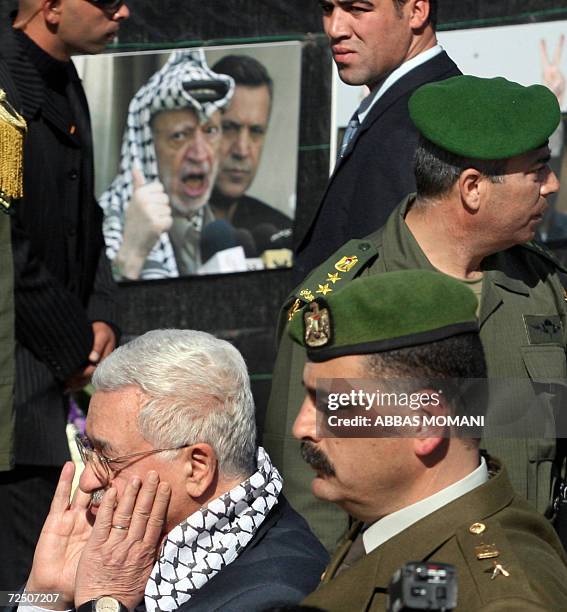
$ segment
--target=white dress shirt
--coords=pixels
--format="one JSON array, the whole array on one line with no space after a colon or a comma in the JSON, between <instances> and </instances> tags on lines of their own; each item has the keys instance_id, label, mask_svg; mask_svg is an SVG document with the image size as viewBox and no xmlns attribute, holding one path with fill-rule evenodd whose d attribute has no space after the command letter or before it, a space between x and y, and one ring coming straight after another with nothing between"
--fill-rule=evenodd
<instances>
[{"instance_id":1,"label":"white dress shirt","mask_svg":"<svg viewBox=\"0 0 567 612\"><path fill-rule=\"evenodd\" d=\"M370 553L385 542L425 517L488 481L489 476L485 459L481 456L481 462L478 468L460 480L446 488L428 497L378 520L368 527L363 534L363 542L366 553Z\"/></svg>"}]
</instances>

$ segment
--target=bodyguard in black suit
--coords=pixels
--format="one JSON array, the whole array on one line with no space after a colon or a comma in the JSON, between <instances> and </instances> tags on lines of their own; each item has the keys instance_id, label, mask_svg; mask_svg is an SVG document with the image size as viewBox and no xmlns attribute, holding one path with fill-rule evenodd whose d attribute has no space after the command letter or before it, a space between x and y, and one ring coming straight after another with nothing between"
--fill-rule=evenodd
<instances>
[{"instance_id":1,"label":"bodyguard in black suit","mask_svg":"<svg viewBox=\"0 0 567 612\"><path fill-rule=\"evenodd\" d=\"M22 158L21 138L24 130L19 118L12 111L12 103L15 97L15 87L5 64L0 58L0 148L11 151L11 159L0 158L0 472L9 471L13 466L14 459L13 452L14 421L13 408L14 370L14 316L13 293L13 268L11 242L10 219L9 215L22 184L13 180L21 168Z\"/></svg>"},{"instance_id":2,"label":"bodyguard in black suit","mask_svg":"<svg viewBox=\"0 0 567 612\"><path fill-rule=\"evenodd\" d=\"M67 399L64 392L79 388L88 382L95 366L115 347L113 282L103 248L102 214L94 198L92 143L88 107L81 84L70 58L73 53L99 53L117 31L119 22L129 14L122 2L77 3L70 0L21 0L14 22L5 24L0 34L0 55L4 59L16 89L14 104L29 124L24 149L24 197L11 220L15 278L16 364L15 408L16 412L15 469L0 477L0 528L5 539L0 558L0 590L12 590L23 584L31 564L33 550L54 491L61 465L70 457L66 436Z\"/></svg>"},{"instance_id":3,"label":"bodyguard in black suit","mask_svg":"<svg viewBox=\"0 0 567 612\"><path fill-rule=\"evenodd\" d=\"M341 79L347 84L369 86L371 93L358 110L358 115L367 112L344 151L339 155L335 169L320 203L314 210L309 223L294 230L299 237L295 263L295 279L297 283L349 239L364 236L371 230L381 227L400 200L415 189L413 174L413 156L417 143L417 132L409 119L407 103L413 91L425 83L444 79L461 74L456 65L436 43L434 30L437 0L402 0L347 2L340 0L323 0L321 4L323 13L323 23Z\"/></svg>"},{"instance_id":4,"label":"bodyguard in black suit","mask_svg":"<svg viewBox=\"0 0 567 612\"><path fill-rule=\"evenodd\" d=\"M301 283L312 269L327 259L350 238L361 237L382 226L393 209L405 195L415 189L413 174L413 156L417 143L417 132L410 119L407 104L411 93L422 84L460 74L457 66L437 44L434 28L437 0L321 0L323 23L340 77L347 84L368 86L371 91L354 116L360 122L348 144L343 142L336 167L323 198L299 244L295 265L298 301L296 306L336 290L335 282L345 277L352 264L330 269L328 275L317 283L318 296L304 289L311 284ZM337 539L347 523L345 514L320 502L311 496L309 474L301 460L299 443L292 438L291 427L305 395L297 368L298 360L281 343L276 361L262 440L286 480L286 494L295 508L306 517L318 537L329 550L334 550Z\"/></svg>"}]
</instances>

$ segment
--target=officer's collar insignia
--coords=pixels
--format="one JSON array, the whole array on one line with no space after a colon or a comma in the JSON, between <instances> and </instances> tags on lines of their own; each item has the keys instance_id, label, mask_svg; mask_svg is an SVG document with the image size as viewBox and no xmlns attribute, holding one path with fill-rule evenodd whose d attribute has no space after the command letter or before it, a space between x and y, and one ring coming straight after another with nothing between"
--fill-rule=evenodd
<instances>
[{"instance_id":1,"label":"officer's collar insignia","mask_svg":"<svg viewBox=\"0 0 567 612\"><path fill-rule=\"evenodd\" d=\"M344 256L334 265L335 269L339 271L345 273L351 270L358 262L357 256Z\"/></svg>"},{"instance_id":2,"label":"officer's collar insignia","mask_svg":"<svg viewBox=\"0 0 567 612\"><path fill-rule=\"evenodd\" d=\"M321 347L327 345L331 339L331 323L329 309L325 307L320 307L319 302L312 302L304 314L304 334L305 344L311 348Z\"/></svg>"}]
</instances>

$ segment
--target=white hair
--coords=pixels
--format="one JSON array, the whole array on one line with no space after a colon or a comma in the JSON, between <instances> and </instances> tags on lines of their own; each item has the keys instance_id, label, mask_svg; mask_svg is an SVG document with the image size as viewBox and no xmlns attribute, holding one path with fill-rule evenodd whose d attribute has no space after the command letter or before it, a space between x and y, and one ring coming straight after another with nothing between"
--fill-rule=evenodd
<instances>
[{"instance_id":1,"label":"white hair","mask_svg":"<svg viewBox=\"0 0 567 612\"><path fill-rule=\"evenodd\" d=\"M172 329L150 331L114 351L98 366L92 380L95 391L116 391L133 384L142 391L145 401L138 415L138 426L143 437L158 449L201 443L208 443L216 453L220 472L227 477L248 476L255 471L256 430L254 405L246 365L240 353L229 343L204 332Z\"/></svg>"}]
</instances>

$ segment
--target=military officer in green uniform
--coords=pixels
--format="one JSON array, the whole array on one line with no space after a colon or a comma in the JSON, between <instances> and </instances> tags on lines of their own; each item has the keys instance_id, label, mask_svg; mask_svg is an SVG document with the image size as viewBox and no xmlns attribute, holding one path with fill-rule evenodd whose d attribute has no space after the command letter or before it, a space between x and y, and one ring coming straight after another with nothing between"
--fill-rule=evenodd
<instances>
[{"instance_id":1,"label":"military officer in green uniform","mask_svg":"<svg viewBox=\"0 0 567 612\"><path fill-rule=\"evenodd\" d=\"M410 114L422 136L416 155L417 194L407 197L393 213L385 227L363 239L349 241L303 282L284 304L280 318L280 343L264 430L264 443L286 479L286 493L295 507L306 516L322 541L328 545L344 525L344 521L331 521L325 510L308 496L308 475L299 460L299 445L291 438L291 428L304 394L300 381L306 352L288 339L285 329L304 305L316 298L336 294L357 277L404 269L438 270L465 283L477 294L481 335L490 379L521 379L525 382L566 378L567 370L565 353L567 314L564 291L557 273L563 271L552 255L531 242L547 205L546 198L558 189L558 180L547 164L549 157L547 140L561 119L556 97L544 86L524 87L501 78L489 79L461 76L421 87L410 100ZM506 462L514 489L542 512L549 508L556 446L553 436L534 438L485 439L483 446ZM412 300L397 305L401 316L413 312L416 306Z\"/></svg>"},{"instance_id":2,"label":"military officer in green uniform","mask_svg":"<svg viewBox=\"0 0 567 612\"><path fill-rule=\"evenodd\" d=\"M464 283L435 271L403 270L355 279L341 291L319 297L297 313L288 329L292 340L306 348L308 360L302 376L306 394L292 431L301 444L302 456L312 469L312 492L321 499L334 502L356 520L322 577L322 585L302 603L329 612L385 611L388 584L396 571L410 561L454 564L458 578L458 612L559 611L567 610L567 558L551 524L513 490L505 468L497 459L479 454L479 433L462 427L467 419L482 418L485 396L465 391L464 382L486 378L486 366L476 318L478 299ZM363 426L355 417L362 411L351 391L373 389L391 399L386 403L373 398L362 412L371 421ZM392 414L392 403L400 416L411 420L392 430L376 425L377 417ZM450 416L457 419L450 428L442 418ZM401 312L400 304L412 305L408 313ZM409 391L417 403L405 403Z\"/></svg>"}]
</instances>

